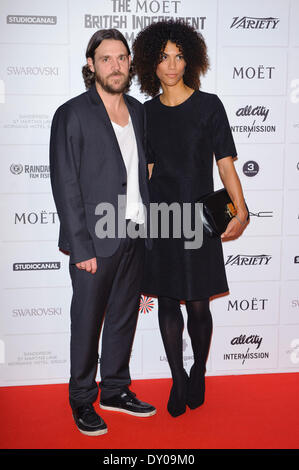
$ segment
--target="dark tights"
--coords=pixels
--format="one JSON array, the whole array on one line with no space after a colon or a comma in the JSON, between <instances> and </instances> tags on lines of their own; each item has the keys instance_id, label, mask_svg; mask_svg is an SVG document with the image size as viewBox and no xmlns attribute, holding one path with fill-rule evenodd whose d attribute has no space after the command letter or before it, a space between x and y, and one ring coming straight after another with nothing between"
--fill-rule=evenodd
<instances>
[{"instance_id":1,"label":"dark tights","mask_svg":"<svg viewBox=\"0 0 299 470\"><path fill-rule=\"evenodd\" d=\"M183 340L182 335L184 326L184 322L179 300L166 297L158 297L158 313L160 330L174 385L179 390L184 387L186 372L184 371L183 358ZM209 307L209 298L202 300L194 300L185 302L187 313L187 328L191 341L194 357L193 373L196 370L202 377L206 369L206 361L208 356L212 331L212 318Z\"/></svg>"}]
</instances>

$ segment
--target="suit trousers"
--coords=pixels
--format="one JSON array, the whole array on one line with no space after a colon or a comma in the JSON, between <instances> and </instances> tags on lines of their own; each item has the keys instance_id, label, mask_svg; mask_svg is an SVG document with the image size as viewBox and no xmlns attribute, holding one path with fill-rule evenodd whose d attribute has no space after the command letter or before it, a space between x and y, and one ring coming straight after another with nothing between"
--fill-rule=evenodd
<instances>
[{"instance_id":1,"label":"suit trousers","mask_svg":"<svg viewBox=\"0 0 299 470\"><path fill-rule=\"evenodd\" d=\"M145 244L143 237L133 239L127 236L121 240L117 250L111 257L97 257L97 272L93 274L77 268L75 264L70 264L70 273L73 289L73 295L71 305L71 331L70 354L71 368L69 386L69 398L71 407L75 408L83 404L92 403L96 400L99 392L96 379L99 356L98 355L100 334L102 329L100 364L100 380L101 398L107 399L120 393L123 387L130 385L131 381L129 367L130 356L139 312L140 292L140 285L143 269Z\"/></svg>"}]
</instances>

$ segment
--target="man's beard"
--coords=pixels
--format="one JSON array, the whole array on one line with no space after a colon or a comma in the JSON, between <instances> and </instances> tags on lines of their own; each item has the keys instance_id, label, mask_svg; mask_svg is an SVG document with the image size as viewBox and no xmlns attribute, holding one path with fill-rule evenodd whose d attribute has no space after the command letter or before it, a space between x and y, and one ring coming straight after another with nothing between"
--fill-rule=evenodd
<instances>
[{"instance_id":1,"label":"man's beard","mask_svg":"<svg viewBox=\"0 0 299 470\"><path fill-rule=\"evenodd\" d=\"M124 92L127 89L129 81L129 76L127 77L122 73L113 73L106 77L106 79L102 79L100 75L96 73L95 78L96 82L107 92L111 94L120 94ZM122 80L117 84L109 84L108 81L111 77L120 77L120 78L124 77L124 80Z\"/></svg>"}]
</instances>

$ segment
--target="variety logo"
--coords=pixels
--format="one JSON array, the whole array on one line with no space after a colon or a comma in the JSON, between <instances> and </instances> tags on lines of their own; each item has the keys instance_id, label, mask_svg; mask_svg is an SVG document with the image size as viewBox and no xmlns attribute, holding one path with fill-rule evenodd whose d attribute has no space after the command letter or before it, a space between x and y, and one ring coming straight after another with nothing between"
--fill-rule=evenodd
<instances>
[{"instance_id":1,"label":"variety logo","mask_svg":"<svg viewBox=\"0 0 299 470\"><path fill-rule=\"evenodd\" d=\"M247 266L260 265L268 265L269 262L272 258L272 256L263 254L261 255L229 255L225 264L226 265L239 265L237 266L243 265Z\"/></svg>"},{"instance_id":2,"label":"variety logo","mask_svg":"<svg viewBox=\"0 0 299 470\"><path fill-rule=\"evenodd\" d=\"M231 30L233 28L238 29L240 28L245 29L275 29L279 23L280 19L272 17L250 17L245 16L241 17L233 17L233 21L230 27Z\"/></svg>"}]
</instances>

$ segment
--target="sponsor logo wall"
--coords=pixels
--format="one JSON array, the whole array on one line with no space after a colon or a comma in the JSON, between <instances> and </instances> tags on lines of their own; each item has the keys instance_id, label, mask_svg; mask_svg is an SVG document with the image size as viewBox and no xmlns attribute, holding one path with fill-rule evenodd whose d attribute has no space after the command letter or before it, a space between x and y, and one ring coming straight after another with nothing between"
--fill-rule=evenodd
<instances>
[{"instance_id":1,"label":"sponsor logo wall","mask_svg":"<svg viewBox=\"0 0 299 470\"><path fill-rule=\"evenodd\" d=\"M48 150L50 128L53 115L58 106L70 98L84 92L81 68L85 61L85 48L92 34L99 28L118 28L125 34L130 46L141 28L160 19L178 18L194 26L203 34L208 46L211 68L202 81L202 90L218 94L225 105L238 151L236 166L251 214L251 223L240 239L222 244L231 293L210 300L215 327L207 367L207 375L219 375L299 372L299 33L298 28L299 0L253 0L249 3L242 0L88 0L53 0L49 2L2 0L0 8L0 88L1 210L0 249L1 255L0 386L67 382L69 378L69 308L72 294L68 270L68 257L57 249L59 222L50 188ZM169 377L170 373L158 326L156 298L141 296L138 325L131 357L132 379ZM183 354L186 371L190 369L193 359L190 339L185 326ZM143 102L148 98L140 93L134 82L130 93ZM221 187L221 182L215 165L215 188ZM182 309L185 320L187 314L182 302Z\"/></svg>"}]
</instances>

